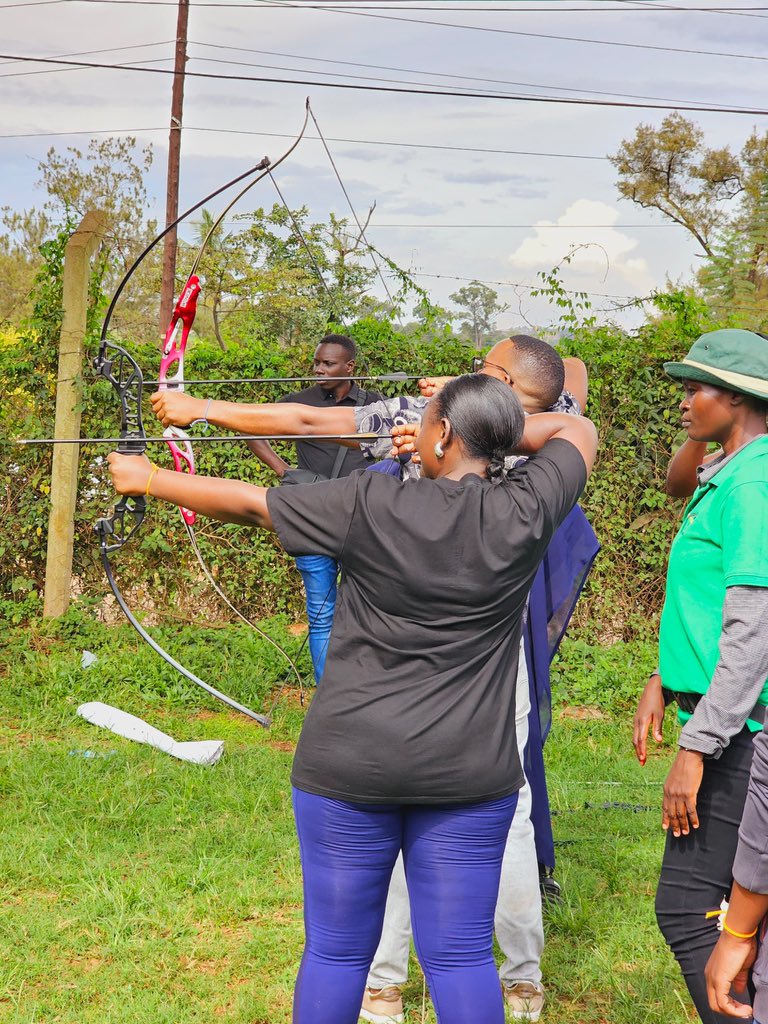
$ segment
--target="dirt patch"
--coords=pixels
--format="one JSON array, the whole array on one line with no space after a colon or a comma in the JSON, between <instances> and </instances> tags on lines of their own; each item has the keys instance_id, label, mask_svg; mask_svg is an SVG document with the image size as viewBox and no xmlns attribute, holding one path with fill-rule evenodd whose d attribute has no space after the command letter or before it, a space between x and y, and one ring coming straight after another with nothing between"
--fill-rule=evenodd
<instances>
[{"instance_id":1,"label":"dirt patch","mask_svg":"<svg viewBox=\"0 0 768 1024\"><path fill-rule=\"evenodd\" d=\"M592 706L569 706L561 709L558 715L563 718L582 721L587 720L607 720L610 716L599 708Z\"/></svg>"},{"instance_id":2,"label":"dirt patch","mask_svg":"<svg viewBox=\"0 0 768 1024\"><path fill-rule=\"evenodd\" d=\"M100 957L94 956L76 956L65 959L65 962L68 966L79 969L86 973L91 973L102 967L106 961Z\"/></svg>"},{"instance_id":3,"label":"dirt patch","mask_svg":"<svg viewBox=\"0 0 768 1024\"><path fill-rule=\"evenodd\" d=\"M200 959L193 957L182 956L179 960L181 967L186 971L209 975L220 973L229 966L227 958L218 960L212 959Z\"/></svg>"}]
</instances>

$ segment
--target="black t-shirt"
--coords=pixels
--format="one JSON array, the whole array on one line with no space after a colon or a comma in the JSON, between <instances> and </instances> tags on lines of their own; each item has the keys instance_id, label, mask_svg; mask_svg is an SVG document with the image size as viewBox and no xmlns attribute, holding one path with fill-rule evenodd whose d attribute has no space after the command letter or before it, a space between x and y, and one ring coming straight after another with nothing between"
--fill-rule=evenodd
<instances>
[{"instance_id":1,"label":"black t-shirt","mask_svg":"<svg viewBox=\"0 0 768 1024\"><path fill-rule=\"evenodd\" d=\"M268 508L279 539L290 554L325 554L341 562L343 575L323 679L309 708L294 760L292 780L297 789L354 802L456 803L492 800L517 791L523 783L515 732L515 691L522 612L534 575L556 528L576 502L586 482L585 464L577 449L565 440L553 440L500 484L469 474L460 481L426 479L406 482L378 473L358 473L341 480L268 491Z\"/></svg>"},{"instance_id":2,"label":"black t-shirt","mask_svg":"<svg viewBox=\"0 0 768 1024\"><path fill-rule=\"evenodd\" d=\"M330 478L340 446L334 443L303 441L296 442L297 460L299 468ZM341 401L337 402L332 393L324 390L318 384L304 390L282 397L279 402L303 404L321 408L354 407L358 405L359 388L354 382L349 392ZM345 447L346 454L338 476L343 477L356 470L365 468L371 464L358 448ZM383 399L378 392L368 391L360 405L368 405Z\"/></svg>"}]
</instances>

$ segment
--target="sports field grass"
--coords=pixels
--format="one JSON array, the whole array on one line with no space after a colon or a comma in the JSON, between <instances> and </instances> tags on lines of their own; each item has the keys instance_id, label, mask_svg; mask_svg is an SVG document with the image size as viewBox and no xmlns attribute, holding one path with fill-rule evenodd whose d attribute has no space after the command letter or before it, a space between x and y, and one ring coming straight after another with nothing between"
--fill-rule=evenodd
<instances>
[{"instance_id":1,"label":"sports field grass","mask_svg":"<svg viewBox=\"0 0 768 1024\"><path fill-rule=\"evenodd\" d=\"M292 985L302 946L301 880L290 807L289 768L303 713L292 693L280 700L271 732L204 701L158 669L129 633L96 627L84 637L81 625L70 629L8 630L4 633L0 712L0 1021L21 1024L265 1024L289 1022ZM564 903L549 914L544 968L548 999L544 1021L560 1024L678 1024L695 1019L674 965L653 922L652 895L662 847L659 810L660 786L672 748L654 754L642 771L630 755L628 713L571 702L558 706L547 756ZM76 704L89 699L107 700L138 714L180 739L224 738L227 750L220 764L206 768L188 765L90 726L75 716ZM189 642L187 653L214 673L216 683L265 706L270 686L283 672L235 628L214 636L215 643ZM435 1021L415 959L406 995L409 1024ZM588 678L608 675L636 653L581 648L570 653L590 660ZM85 672L78 665L84 640L98 649L99 663ZM243 684L243 665L250 665L260 684Z\"/></svg>"}]
</instances>

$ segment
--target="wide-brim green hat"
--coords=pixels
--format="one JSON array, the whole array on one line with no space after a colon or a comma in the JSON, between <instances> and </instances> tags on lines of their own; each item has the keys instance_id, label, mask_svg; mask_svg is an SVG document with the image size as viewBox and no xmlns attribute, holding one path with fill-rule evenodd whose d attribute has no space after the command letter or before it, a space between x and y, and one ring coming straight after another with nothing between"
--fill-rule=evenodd
<instances>
[{"instance_id":1,"label":"wide-brim green hat","mask_svg":"<svg viewBox=\"0 0 768 1024\"><path fill-rule=\"evenodd\" d=\"M678 379L688 379L710 384L733 391L750 395L768 402L768 338L751 331L740 329L722 329L705 334L698 338L681 362L665 362L664 367L667 374Z\"/></svg>"}]
</instances>

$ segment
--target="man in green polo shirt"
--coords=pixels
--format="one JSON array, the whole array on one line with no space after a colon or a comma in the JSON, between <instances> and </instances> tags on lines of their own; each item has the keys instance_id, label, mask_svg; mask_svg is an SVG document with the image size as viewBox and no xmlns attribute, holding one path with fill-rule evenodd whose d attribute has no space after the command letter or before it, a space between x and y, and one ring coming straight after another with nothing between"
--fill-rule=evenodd
<instances>
[{"instance_id":1,"label":"man in green polo shirt","mask_svg":"<svg viewBox=\"0 0 768 1024\"><path fill-rule=\"evenodd\" d=\"M647 683L634 722L634 745L641 764L645 763L648 730L659 743L665 704L676 699L681 725L678 753L665 781L662 820L667 837L656 901L657 922L680 965L702 1022L711 1024L727 1019L709 1009L703 971L717 937L716 918L711 916L731 889L731 871L752 759L752 731L761 729L768 700L768 505L768 337L745 330L719 330L700 337L682 362L664 364L668 374L683 381L682 422L691 440L718 443L722 453L699 468L698 483L671 549L660 632L660 668Z\"/></svg>"}]
</instances>

